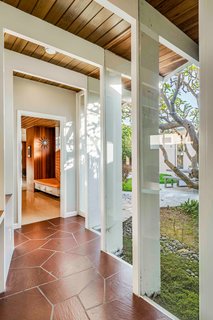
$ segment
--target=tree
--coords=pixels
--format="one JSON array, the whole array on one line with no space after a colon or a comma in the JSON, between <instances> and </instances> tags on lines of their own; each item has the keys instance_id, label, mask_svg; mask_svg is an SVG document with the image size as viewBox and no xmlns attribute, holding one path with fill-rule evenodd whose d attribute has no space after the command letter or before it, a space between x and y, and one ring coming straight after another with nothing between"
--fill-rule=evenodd
<instances>
[{"instance_id":1,"label":"tree","mask_svg":"<svg viewBox=\"0 0 213 320\"><path fill-rule=\"evenodd\" d=\"M163 155L164 161L169 168L182 180L190 187L195 189L199 189L198 177L199 179L199 71L197 67L193 65L191 65L171 78L168 82L163 83L160 92L160 133L172 133L176 132L183 140L183 128L185 137L190 137L193 150L193 154L190 153L186 145L183 146L183 151L187 156L191 163L191 172L187 175L171 162L168 156L168 154L163 144L159 145ZM194 97L186 101L182 98L186 95ZM194 102L194 106L189 100Z\"/></svg>"},{"instance_id":2,"label":"tree","mask_svg":"<svg viewBox=\"0 0 213 320\"><path fill-rule=\"evenodd\" d=\"M129 158L131 162L132 154L132 136L131 117L131 108L129 104L125 103L123 103L122 108L122 179L124 183L126 181L131 170L131 164L126 164L126 159Z\"/></svg>"}]
</instances>

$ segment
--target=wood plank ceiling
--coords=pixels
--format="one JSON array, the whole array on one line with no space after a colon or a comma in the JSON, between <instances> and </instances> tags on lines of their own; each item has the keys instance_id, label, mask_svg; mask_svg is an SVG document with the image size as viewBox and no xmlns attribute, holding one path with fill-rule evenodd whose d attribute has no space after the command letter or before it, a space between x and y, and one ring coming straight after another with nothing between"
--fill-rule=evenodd
<instances>
[{"instance_id":1,"label":"wood plank ceiling","mask_svg":"<svg viewBox=\"0 0 213 320\"><path fill-rule=\"evenodd\" d=\"M91 0L4 0L3 2L7 3L21 10L46 21L63 29L111 51L129 60L131 56L131 33L130 24L97 3Z\"/></svg>"},{"instance_id":2,"label":"wood plank ceiling","mask_svg":"<svg viewBox=\"0 0 213 320\"><path fill-rule=\"evenodd\" d=\"M198 6L199 5L198 0L145 0L149 3L173 23L193 40L198 43L199 37L199 30L198 21L199 23L198 15L199 11Z\"/></svg>"},{"instance_id":3,"label":"wood plank ceiling","mask_svg":"<svg viewBox=\"0 0 213 320\"><path fill-rule=\"evenodd\" d=\"M131 29L128 23L94 1L90 0L0 0L19 9L35 16L61 28L79 36L100 46L111 51L120 56L131 61ZM71 58L59 53L51 56L46 53L43 47L16 37L6 34L5 37L5 48L43 60L57 65L63 67L97 78L99 77L99 69L94 67L76 59ZM160 73L163 77L187 61L164 46L160 45ZM168 8L170 7L168 3L173 2L173 10L175 7L176 3L189 2L195 2L198 0L187 0L183 1L177 0L164 1L160 0L147 0L160 11L160 4L164 5ZM180 16L182 11L179 11L179 24L181 20ZM186 6L184 7L177 10L183 10ZM183 23L187 24L185 19Z\"/></svg>"},{"instance_id":4,"label":"wood plank ceiling","mask_svg":"<svg viewBox=\"0 0 213 320\"><path fill-rule=\"evenodd\" d=\"M34 117L24 116L22 116L21 119L21 127L25 129L26 129L30 128L34 126L49 127L58 127L60 126L60 122L56 120L46 119Z\"/></svg>"}]
</instances>

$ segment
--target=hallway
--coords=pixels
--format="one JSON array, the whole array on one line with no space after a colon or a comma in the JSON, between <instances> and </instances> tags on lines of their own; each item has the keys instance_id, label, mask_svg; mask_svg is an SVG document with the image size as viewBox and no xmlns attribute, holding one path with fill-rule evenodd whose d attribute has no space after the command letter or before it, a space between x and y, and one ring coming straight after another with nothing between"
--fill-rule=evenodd
<instances>
[{"instance_id":1,"label":"hallway","mask_svg":"<svg viewBox=\"0 0 213 320\"><path fill-rule=\"evenodd\" d=\"M100 251L100 239L98 235L84 228L84 219L78 216L65 219L59 218L23 226L21 229L15 231L15 248L8 278L6 292L0 295L0 319L5 320L84 320L88 319L95 320L168 320L170 319L141 299L131 294L132 289L131 284L132 280L131 267Z\"/></svg>"},{"instance_id":2,"label":"hallway","mask_svg":"<svg viewBox=\"0 0 213 320\"><path fill-rule=\"evenodd\" d=\"M55 218L60 216L60 199L58 198L42 192L40 192L24 191L26 190L22 191L22 225L24 225L41 221Z\"/></svg>"}]
</instances>

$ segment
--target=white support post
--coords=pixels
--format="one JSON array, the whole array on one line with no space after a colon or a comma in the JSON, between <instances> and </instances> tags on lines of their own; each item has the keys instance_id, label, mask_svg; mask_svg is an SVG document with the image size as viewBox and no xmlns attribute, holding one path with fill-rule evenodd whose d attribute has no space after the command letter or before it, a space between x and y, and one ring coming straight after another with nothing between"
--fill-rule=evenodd
<instances>
[{"instance_id":1,"label":"white support post","mask_svg":"<svg viewBox=\"0 0 213 320\"><path fill-rule=\"evenodd\" d=\"M0 153L1 157L0 166L0 210L4 210L5 199L4 182L5 177L4 176L4 35L2 26L0 26Z\"/></svg>"},{"instance_id":2,"label":"white support post","mask_svg":"<svg viewBox=\"0 0 213 320\"><path fill-rule=\"evenodd\" d=\"M86 103L85 92L83 91L77 94L78 103L77 118L76 122L78 123L78 164L77 168L78 182L78 214L84 217L85 217L85 225L87 229L88 227L88 214L87 196L88 192L87 177L87 150L86 123Z\"/></svg>"},{"instance_id":3,"label":"white support post","mask_svg":"<svg viewBox=\"0 0 213 320\"><path fill-rule=\"evenodd\" d=\"M122 91L121 80L121 76L119 73L106 69L104 73L105 82L104 123L105 135L104 139L106 156L105 155L104 171L105 175L104 179L105 187L104 185L105 208L105 229L101 232L105 232L105 251L113 253L122 249L122 221L121 217L122 211L122 145L121 138L122 134L121 127L121 95Z\"/></svg>"},{"instance_id":4,"label":"white support post","mask_svg":"<svg viewBox=\"0 0 213 320\"><path fill-rule=\"evenodd\" d=\"M150 296L155 293L160 293L160 219L159 196L159 150L152 141L158 135L159 121L159 105L159 44L157 34L155 40L140 30L139 35L140 52L139 79L139 106L137 124L137 131L133 131L136 137L134 137L139 149L138 153L137 172L139 179L137 186L139 190L137 223L134 220L134 230L136 230L139 239L135 239L138 243L139 250L137 258L138 268L137 276L140 283L135 283L137 291L139 288L139 294Z\"/></svg>"},{"instance_id":5,"label":"white support post","mask_svg":"<svg viewBox=\"0 0 213 320\"><path fill-rule=\"evenodd\" d=\"M213 310L212 306L213 296L213 279L212 275L213 265L213 181L213 172L212 168L213 150L213 96L213 92L212 88L213 84L213 63L212 59L213 55L213 39L210 33L213 27L212 13L213 11L213 2L208 0L203 0L199 2L200 4L200 19L199 23L200 27L200 131L200 161L199 184L199 196L200 208L199 212L200 218L200 316L199 320L209 320L213 319Z\"/></svg>"},{"instance_id":6,"label":"white support post","mask_svg":"<svg viewBox=\"0 0 213 320\"><path fill-rule=\"evenodd\" d=\"M101 152L100 120L100 81L92 78L88 77L87 93L86 112L86 124L87 146L87 151L86 149L87 157L87 204L88 228L100 231L101 225L101 207L100 209L101 202L100 198L101 194L100 189L100 174Z\"/></svg>"},{"instance_id":7,"label":"white support post","mask_svg":"<svg viewBox=\"0 0 213 320\"><path fill-rule=\"evenodd\" d=\"M5 208L5 204L4 177L4 124L4 72L4 38L3 29L1 25L0 28L0 156L0 210L4 210ZM0 273L0 292L3 292L5 288L5 261L4 256L5 252L4 225L4 212L0 219Z\"/></svg>"}]
</instances>

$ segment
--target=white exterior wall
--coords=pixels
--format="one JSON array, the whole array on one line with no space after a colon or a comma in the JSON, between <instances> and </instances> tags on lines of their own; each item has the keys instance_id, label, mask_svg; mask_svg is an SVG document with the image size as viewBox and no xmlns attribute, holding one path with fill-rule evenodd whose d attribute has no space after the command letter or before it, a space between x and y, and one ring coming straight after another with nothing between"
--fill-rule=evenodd
<instances>
[{"instance_id":1,"label":"white exterior wall","mask_svg":"<svg viewBox=\"0 0 213 320\"><path fill-rule=\"evenodd\" d=\"M14 141L17 141L17 111L20 110L41 113L48 114L54 116L62 116L66 118L65 132L66 132L66 151L65 165L67 189L67 201L65 211L65 213L76 211L76 189L75 182L76 178L75 165L75 121L76 99L76 93L71 91L45 84L16 77L14 77L14 114L10 116L14 118ZM17 157L17 153L16 142L14 145L14 159L15 177L17 177L16 165ZM16 193L17 191L15 186Z\"/></svg>"},{"instance_id":2,"label":"white exterior wall","mask_svg":"<svg viewBox=\"0 0 213 320\"><path fill-rule=\"evenodd\" d=\"M164 144L164 146L167 152L169 160L170 161L176 166L177 164L177 141L181 140L177 134L165 134L164 136L167 138L171 138L172 143ZM161 150L159 150L159 172L162 173L172 173L171 169L164 163L164 158ZM183 160L183 170L187 170L190 168L191 164L191 162L185 152L184 151ZM195 153L195 152L188 138L187 140L183 142L187 147L189 152L193 157Z\"/></svg>"}]
</instances>

